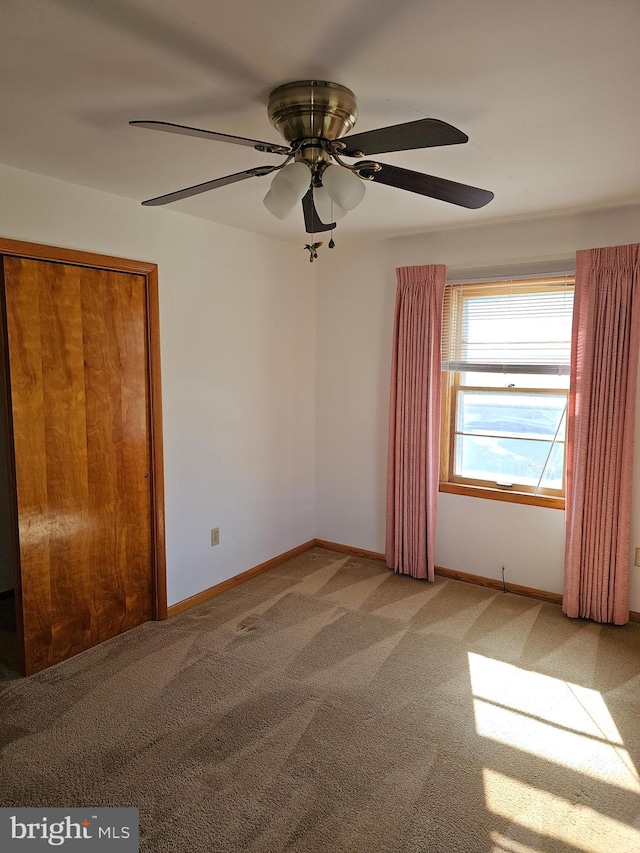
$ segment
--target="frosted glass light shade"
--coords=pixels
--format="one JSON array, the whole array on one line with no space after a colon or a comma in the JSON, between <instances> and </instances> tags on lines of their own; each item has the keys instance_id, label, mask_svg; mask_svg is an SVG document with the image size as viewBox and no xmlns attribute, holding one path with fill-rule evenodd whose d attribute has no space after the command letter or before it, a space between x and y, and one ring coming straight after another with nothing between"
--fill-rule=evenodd
<instances>
[{"instance_id":1,"label":"frosted glass light shade","mask_svg":"<svg viewBox=\"0 0 640 853\"><path fill-rule=\"evenodd\" d=\"M314 204L318 215L321 221L325 224L330 224L341 219L346 215L347 211L332 200L324 186L320 187L314 187L313 194Z\"/></svg>"},{"instance_id":2,"label":"frosted glass light shade","mask_svg":"<svg viewBox=\"0 0 640 853\"><path fill-rule=\"evenodd\" d=\"M346 211L352 210L363 200L365 193L365 182L353 172L343 167L333 165L329 165L322 174L322 183L328 194L334 202Z\"/></svg>"},{"instance_id":3,"label":"frosted glass light shade","mask_svg":"<svg viewBox=\"0 0 640 853\"><path fill-rule=\"evenodd\" d=\"M304 162L296 162L288 165L276 173L271 184L271 190L274 195L283 198L285 197L294 199L294 203L302 199L309 187L311 179L311 173L309 168Z\"/></svg>"},{"instance_id":4,"label":"frosted glass light shade","mask_svg":"<svg viewBox=\"0 0 640 853\"><path fill-rule=\"evenodd\" d=\"M283 220L287 218L297 206L298 200L296 199L291 200L290 195L278 196L271 188L264 197L263 202L268 211L278 219Z\"/></svg>"},{"instance_id":5,"label":"frosted glass light shade","mask_svg":"<svg viewBox=\"0 0 640 853\"><path fill-rule=\"evenodd\" d=\"M287 218L308 190L311 180L311 173L309 167L304 162L297 162L288 165L276 173L272 181L271 186L263 201L264 205L273 215L282 220Z\"/></svg>"}]
</instances>

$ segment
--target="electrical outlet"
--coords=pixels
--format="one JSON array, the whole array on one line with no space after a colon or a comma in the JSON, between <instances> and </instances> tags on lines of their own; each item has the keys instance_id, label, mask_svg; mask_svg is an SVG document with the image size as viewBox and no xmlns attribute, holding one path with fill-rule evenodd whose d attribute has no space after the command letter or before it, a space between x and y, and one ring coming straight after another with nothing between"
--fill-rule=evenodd
<instances>
[{"instance_id":1,"label":"electrical outlet","mask_svg":"<svg viewBox=\"0 0 640 853\"><path fill-rule=\"evenodd\" d=\"M635 552L635 559L634 564L636 567L640 567L640 547L636 547Z\"/></svg>"},{"instance_id":2,"label":"electrical outlet","mask_svg":"<svg viewBox=\"0 0 640 853\"><path fill-rule=\"evenodd\" d=\"M215 528L211 530L211 546L215 546L219 544L220 540L219 528Z\"/></svg>"}]
</instances>

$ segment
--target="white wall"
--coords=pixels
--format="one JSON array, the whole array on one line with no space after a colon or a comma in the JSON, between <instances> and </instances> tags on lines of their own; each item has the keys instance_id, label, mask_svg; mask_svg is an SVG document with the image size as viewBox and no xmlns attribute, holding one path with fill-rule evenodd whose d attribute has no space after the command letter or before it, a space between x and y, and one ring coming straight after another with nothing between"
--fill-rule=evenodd
<instances>
[{"instance_id":1,"label":"white wall","mask_svg":"<svg viewBox=\"0 0 640 853\"><path fill-rule=\"evenodd\" d=\"M0 166L0 236L155 262L159 269L166 506L167 567L169 604L177 602L311 539L315 536L314 451L315 319L314 276L299 246L260 237L167 210L143 209L137 202ZM210 546L210 528L220 527L220 546Z\"/></svg>"},{"instance_id":2,"label":"white wall","mask_svg":"<svg viewBox=\"0 0 640 853\"><path fill-rule=\"evenodd\" d=\"M311 267L296 245L263 238L166 210L141 208L136 202L0 166L0 236L156 262L159 266L169 604L179 601L314 537L379 551L384 550L387 410L396 266L446 262L453 278L565 268L577 249L640 240L640 206L432 233L369 243L341 243ZM510 582L561 592L564 512L452 495L440 495L436 563L445 567L498 578L503 564ZM634 482L632 545L640 543L640 416ZM640 569L632 569L632 608L640 611ZM210 527L220 526L221 545L210 547Z\"/></svg>"},{"instance_id":3,"label":"white wall","mask_svg":"<svg viewBox=\"0 0 640 853\"><path fill-rule=\"evenodd\" d=\"M392 331L397 267L417 264L446 263L450 279L571 269L577 249L640 241L640 205L619 208L436 232L381 241L340 246L318 266L317 313L317 537L379 552L384 551L385 525L386 443ZM564 536L564 511L446 494L439 495L435 560L440 566L499 579L504 565L507 581L553 592L562 592ZM636 433L632 543L640 545L640 413ZM640 569L632 568L631 608L640 611Z\"/></svg>"}]
</instances>

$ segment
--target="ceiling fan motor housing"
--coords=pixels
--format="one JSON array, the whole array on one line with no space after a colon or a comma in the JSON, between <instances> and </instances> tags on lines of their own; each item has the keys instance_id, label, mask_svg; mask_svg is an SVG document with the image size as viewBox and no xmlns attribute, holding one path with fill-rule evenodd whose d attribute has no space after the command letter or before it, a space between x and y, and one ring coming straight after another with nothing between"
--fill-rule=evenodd
<instances>
[{"instance_id":1,"label":"ceiling fan motor housing","mask_svg":"<svg viewBox=\"0 0 640 853\"><path fill-rule=\"evenodd\" d=\"M307 80L283 84L272 91L269 98L268 109L269 120L287 142L308 138L338 139L353 128L357 119L357 106L354 93L343 85L323 81Z\"/></svg>"}]
</instances>

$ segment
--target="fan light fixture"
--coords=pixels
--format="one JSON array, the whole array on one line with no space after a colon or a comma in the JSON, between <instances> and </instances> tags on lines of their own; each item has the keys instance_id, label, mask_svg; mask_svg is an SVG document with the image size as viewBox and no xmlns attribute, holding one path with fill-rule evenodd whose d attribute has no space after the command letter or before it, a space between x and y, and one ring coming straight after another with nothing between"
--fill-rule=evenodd
<instances>
[{"instance_id":1,"label":"fan light fixture","mask_svg":"<svg viewBox=\"0 0 640 853\"><path fill-rule=\"evenodd\" d=\"M319 217L322 222L336 222L342 219L347 214L347 210L336 204L329 194L325 186L313 187L313 199L316 211Z\"/></svg>"},{"instance_id":2,"label":"fan light fixture","mask_svg":"<svg viewBox=\"0 0 640 853\"><path fill-rule=\"evenodd\" d=\"M322 184L333 202L346 211L350 211L356 208L364 198L365 192L365 182L349 169L334 165L328 165L322 173Z\"/></svg>"},{"instance_id":3,"label":"fan light fixture","mask_svg":"<svg viewBox=\"0 0 640 853\"><path fill-rule=\"evenodd\" d=\"M271 183L271 188L266 195L263 201L264 205L273 215L282 220L288 217L302 199L310 186L311 178L311 171L304 162L300 161L285 166L277 172Z\"/></svg>"},{"instance_id":4,"label":"fan light fixture","mask_svg":"<svg viewBox=\"0 0 640 853\"><path fill-rule=\"evenodd\" d=\"M310 168L303 160L282 167L273 178L270 189L265 196L263 202L268 211L282 221L287 218L302 199L310 187L313 186L313 198L318 216L323 223L335 222L344 217L348 211L353 210L363 200L365 193L364 181L348 168L330 164L325 166L318 178L318 185L313 185L313 174Z\"/></svg>"},{"instance_id":5,"label":"fan light fixture","mask_svg":"<svg viewBox=\"0 0 640 853\"><path fill-rule=\"evenodd\" d=\"M333 230L336 222L361 202L365 194L365 181L375 182L471 209L483 207L493 199L493 193L476 187L367 159L360 159L350 166L343 158L363 158L387 152L404 151L465 143L469 140L465 133L443 121L427 118L354 134L350 133L356 123L358 112L354 92L340 84L315 80L302 80L283 84L270 92L267 116L287 145L263 141L160 121L131 121L134 126L250 147L260 152L285 158L281 165L261 165L146 200L143 205L154 206L182 200L201 193L251 178L275 174L269 191L263 200L266 207L278 219L285 219L301 200L306 232L312 235ZM313 241L305 246L313 260L321 243ZM331 249L335 244L332 236L328 244Z\"/></svg>"}]
</instances>

